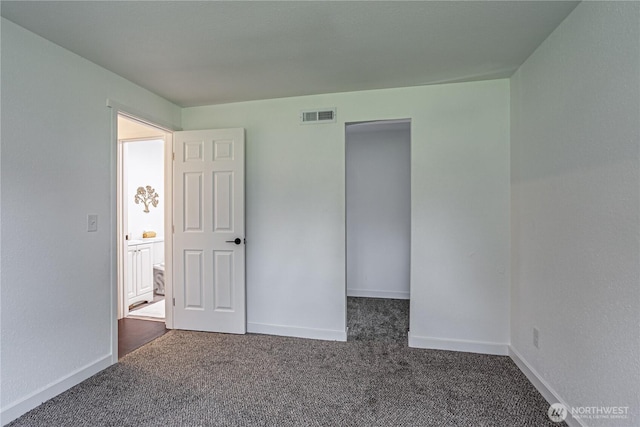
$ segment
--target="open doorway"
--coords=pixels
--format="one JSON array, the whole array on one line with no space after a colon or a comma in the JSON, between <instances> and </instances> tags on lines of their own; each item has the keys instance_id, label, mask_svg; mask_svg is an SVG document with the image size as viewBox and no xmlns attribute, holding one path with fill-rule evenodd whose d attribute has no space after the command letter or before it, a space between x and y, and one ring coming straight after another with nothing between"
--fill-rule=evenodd
<instances>
[{"instance_id":1,"label":"open doorway","mask_svg":"<svg viewBox=\"0 0 640 427\"><path fill-rule=\"evenodd\" d=\"M346 171L346 265L347 323L349 341L394 341L406 344L409 321L410 271L411 183L411 121L407 119L348 123L345 130Z\"/></svg>"},{"instance_id":2,"label":"open doorway","mask_svg":"<svg viewBox=\"0 0 640 427\"><path fill-rule=\"evenodd\" d=\"M165 206L167 198L165 189L166 147L169 139L167 131L120 113L117 122L118 142L117 190L118 210L118 327L119 358L145 344L166 332L166 283L164 279L165 265Z\"/></svg>"}]
</instances>

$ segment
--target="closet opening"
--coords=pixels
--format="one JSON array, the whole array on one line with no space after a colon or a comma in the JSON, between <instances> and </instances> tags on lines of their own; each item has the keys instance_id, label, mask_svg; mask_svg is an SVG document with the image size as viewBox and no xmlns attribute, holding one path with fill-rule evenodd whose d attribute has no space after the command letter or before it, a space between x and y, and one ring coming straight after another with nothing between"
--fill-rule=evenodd
<instances>
[{"instance_id":1,"label":"closet opening","mask_svg":"<svg viewBox=\"0 0 640 427\"><path fill-rule=\"evenodd\" d=\"M406 344L408 340L410 288L411 178L411 119L346 123L345 130L346 225L346 281L348 341L393 341Z\"/></svg>"}]
</instances>

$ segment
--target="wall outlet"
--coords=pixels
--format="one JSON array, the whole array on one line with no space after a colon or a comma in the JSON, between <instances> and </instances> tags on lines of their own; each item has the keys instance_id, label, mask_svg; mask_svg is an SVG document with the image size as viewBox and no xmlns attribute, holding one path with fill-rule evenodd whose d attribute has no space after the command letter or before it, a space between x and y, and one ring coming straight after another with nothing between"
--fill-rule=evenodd
<instances>
[{"instance_id":1,"label":"wall outlet","mask_svg":"<svg viewBox=\"0 0 640 427\"><path fill-rule=\"evenodd\" d=\"M90 232L96 232L98 228L98 215L96 214L89 214L87 218L87 231Z\"/></svg>"},{"instance_id":2,"label":"wall outlet","mask_svg":"<svg viewBox=\"0 0 640 427\"><path fill-rule=\"evenodd\" d=\"M538 329L534 327L533 330L533 343L534 347L539 348L539 331Z\"/></svg>"}]
</instances>

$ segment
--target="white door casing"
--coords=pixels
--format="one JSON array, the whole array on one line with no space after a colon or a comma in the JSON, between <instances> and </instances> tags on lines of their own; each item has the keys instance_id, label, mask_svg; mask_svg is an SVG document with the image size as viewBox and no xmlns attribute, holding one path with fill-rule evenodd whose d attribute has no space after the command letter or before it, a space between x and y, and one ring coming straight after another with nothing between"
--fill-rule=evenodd
<instances>
[{"instance_id":1,"label":"white door casing","mask_svg":"<svg viewBox=\"0 0 640 427\"><path fill-rule=\"evenodd\" d=\"M174 290L174 328L181 329L244 334L246 330L244 216L244 129L216 130L174 132L174 232L173 236Z\"/></svg>"},{"instance_id":2,"label":"white door casing","mask_svg":"<svg viewBox=\"0 0 640 427\"><path fill-rule=\"evenodd\" d=\"M128 219L126 213L128 208L127 191L126 184L128 179L127 168L126 142L122 140L117 140L117 160L118 164L117 175L117 200L116 204L118 215L118 227L119 233L116 241L118 245L117 254L119 262L118 265L118 287L117 294L118 308L117 306L118 319L124 318L128 316L129 299L135 295L135 289L130 289L130 284L134 284L133 271L131 267L134 255L128 246Z\"/></svg>"}]
</instances>

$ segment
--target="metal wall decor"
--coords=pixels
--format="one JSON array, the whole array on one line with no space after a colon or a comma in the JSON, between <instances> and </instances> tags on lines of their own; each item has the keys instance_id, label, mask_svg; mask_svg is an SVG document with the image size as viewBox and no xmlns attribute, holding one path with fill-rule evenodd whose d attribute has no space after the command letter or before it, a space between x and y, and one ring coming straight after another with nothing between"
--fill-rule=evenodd
<instances>
[{"instance_id":1,"label":"metal wall decor","mask_svg":"<svg viewBox=\"0 0 640 427\"><path fill-rule=\"evenodd\" d=\"M157 207L159 202L158 198L159 196L151 186L147 185L146 187L138 187L134 200L136 204L143 203L145 207L144 212L149 214L149 207L150 203L153 207Z\"/></svg>"}]
</instances>

